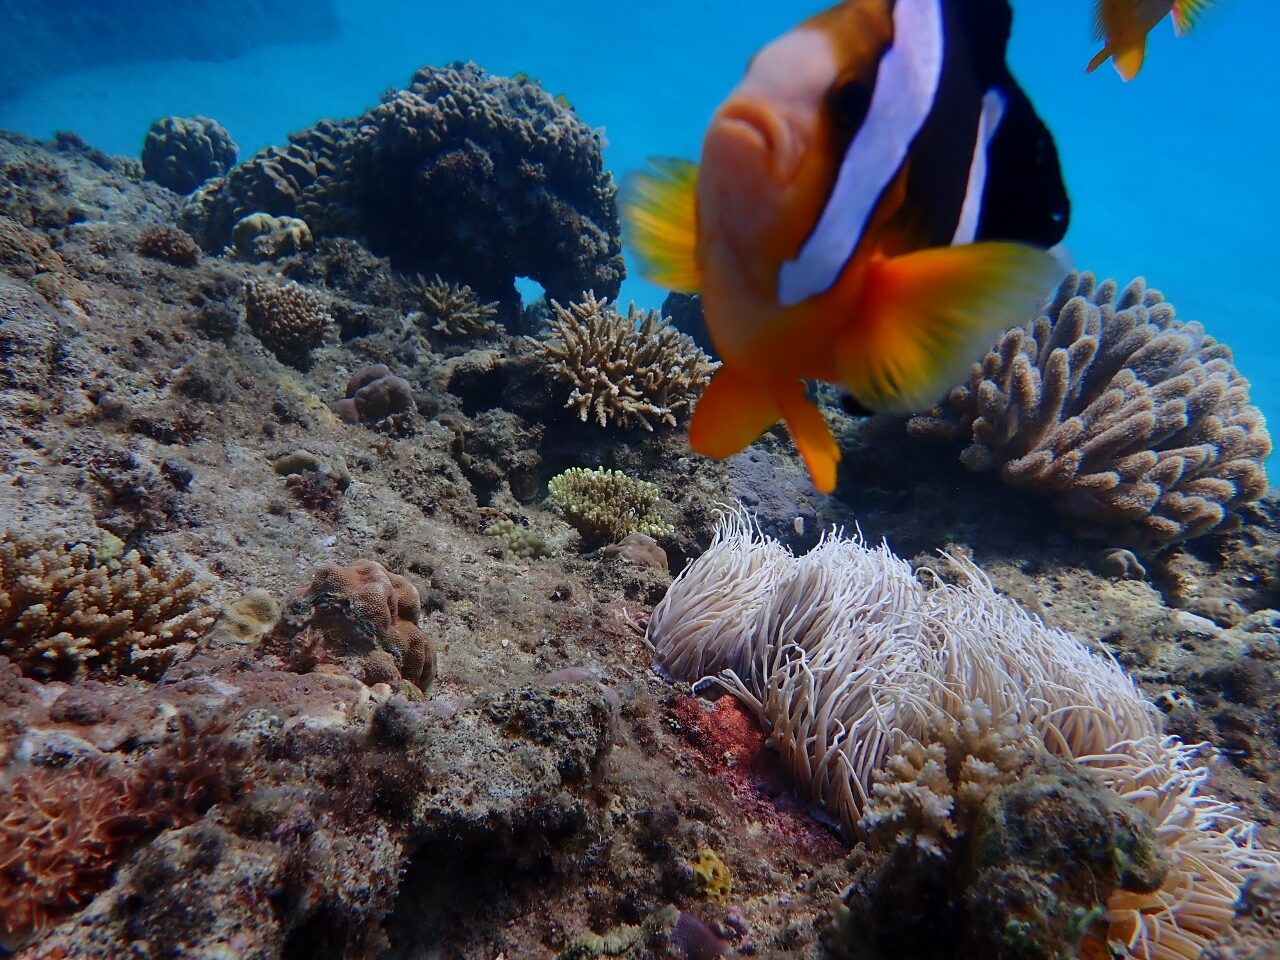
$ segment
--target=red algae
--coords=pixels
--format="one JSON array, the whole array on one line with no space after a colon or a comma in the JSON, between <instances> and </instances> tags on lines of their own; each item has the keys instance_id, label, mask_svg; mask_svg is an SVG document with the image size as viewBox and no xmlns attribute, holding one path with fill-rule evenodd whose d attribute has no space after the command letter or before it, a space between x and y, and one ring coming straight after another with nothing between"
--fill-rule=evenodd
<instances>
[{"instance_id":1,"label":"red algae","mask_svg":"<svg viewBox=\"0 0 1280 960\"><path fill-rule=\"evenodd\" d=\"M839 856L843 849L842 841L828 826L818 821L794 795L780 758L768 745L766 735L750 712L732 695L721 696L707 709L700 698L682 695L677 698L673 712L680 736L692 747L708 770L731 789L736 801L748 816L762 824L772 833L799 847L815 860Z\"/></svg>"}]
</instances>

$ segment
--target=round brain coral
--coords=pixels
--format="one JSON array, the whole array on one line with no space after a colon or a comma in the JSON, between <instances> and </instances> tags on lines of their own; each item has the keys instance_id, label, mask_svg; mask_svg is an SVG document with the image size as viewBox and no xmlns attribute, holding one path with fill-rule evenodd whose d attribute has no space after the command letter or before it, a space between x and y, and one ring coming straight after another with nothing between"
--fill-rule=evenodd
<instances>
[{"instance_id":1,"label":"round brain coral","mask_svg":"<svg viewBox=\"0 0 1280 960\"><path fill-rule=\"evenodd\" d=\"M353 657L361 661L361 676L368 682L391 681L389 657L400 676L424 691L434 679L436 664L434 648L417 624L422 608L417 589L402 576L390 573L376 561L360 560L348 566L332 563L320 567L297 598L310 608L310 620L295 646L312 649L314 657Z\"/></svg>"}]
</instances>

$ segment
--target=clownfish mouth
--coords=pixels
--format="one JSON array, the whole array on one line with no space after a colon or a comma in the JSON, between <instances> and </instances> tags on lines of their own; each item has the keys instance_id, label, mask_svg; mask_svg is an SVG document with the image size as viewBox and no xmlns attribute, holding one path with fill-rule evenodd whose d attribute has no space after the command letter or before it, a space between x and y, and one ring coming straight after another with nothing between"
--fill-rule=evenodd
<instances>
[{"instance_id":1,"label":"clownfish mouth","mask_svg":"<svg viewBox=\"0 0 1280 960\"><path fill-rule=\"evenodd\" d=\"M728 102L721 107L716 120L737 136L746 138L746 142L763 154L770 177L778 186L786 186L794 179L803 153L803 142L798 133L781 113L766 104L754 100L740 99Z\"/></svg>"}]
</instances>

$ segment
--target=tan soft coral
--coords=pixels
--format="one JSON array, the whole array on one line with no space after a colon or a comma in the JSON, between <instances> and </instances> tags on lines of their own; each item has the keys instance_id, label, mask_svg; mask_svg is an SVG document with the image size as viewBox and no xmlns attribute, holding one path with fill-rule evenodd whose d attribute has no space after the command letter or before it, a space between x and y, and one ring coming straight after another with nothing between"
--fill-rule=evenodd
<instances>
[{"instance_id":1,"label":"tan soft coral","mask_svg":"<svg viewBox=\"0 0 1280 960\"><path fill-rule=\"evenodd\" d=\"M346 566L334 563L322 565L290 604L292 612L264 642L265 652L279 654L295 669L307 671L323 664L337 664L367 683L408 681L424 691L435 677L436 659L433 646L418 625L422 607L417 589L402 576L390 573L376 561L360 560Z\"/></svg>"},{"instance_id":2,"label":"tan soft coral","mask_svg":"<svg viewBox=\"0 0 1280 960\"><path fill-rule=\"evenodd\" d=\"M1232 523L1237 506L1260 497L1268 487L1264 464L1272 446L1261 412L1249 402L1249 383L1235 368L1230 350L1207 335L1200 324L1178 320L1171 305L1138 278L1121 291L1113 280L1098 284L1091 273L1073 273L1064 281L1039 318L1007 332L943 405L908 423L912 434L942 440L972 439L960 458L971 471L996 470L1011 487L1054 498L1055 507L1083 533L1142 550L1158 550Z\"/></svg>"},{"instance_id":3,"label":"tan soft coral","mask_svg":"<svg viewBox=\"0 0 1280 960\"><path fill-rule=\"evenodd\" d=\"M0 533L0 653L12 659L26 675L40 679L75 679L89 673L110 677L125 675L156 678L183 647L195 641L213 621L212 612L201 603L202 586L194 570L181 567L164 554L148 562L133 550L115 562L98 562L89 544L69 545L10 532Z\"/></svg>"}]
</instances>

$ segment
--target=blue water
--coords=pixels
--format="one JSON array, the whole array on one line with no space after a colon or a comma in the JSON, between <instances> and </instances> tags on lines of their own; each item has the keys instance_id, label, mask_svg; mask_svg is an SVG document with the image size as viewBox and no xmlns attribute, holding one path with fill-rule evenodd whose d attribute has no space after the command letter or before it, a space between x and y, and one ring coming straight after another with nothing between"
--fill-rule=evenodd
<instances>
[{"instance_id":1,"label":"blue water","mask_svg":"<svg viewBox=\"0 0 1280 960\"><path fill-rule=\"evenodd\" d=\"M108 152L136 155L150 121L162 115L204 113L228 127L245 156L318 119L360 113L389 86L403 86L418 65L472 58L493 72L525 72L571 100L587 123L606 128L609 166L619 175L654 154L696 156L704 123L754 49L824 3L747 0L658 0L633 4L557 0L540 4L492 2L486 4L336 0L342 32L334 40L312 45L267 47L219 64L175 59L101 68L39 84L0 102L0 125L42 137L67 128ZM1176 40L1167 21L1155 30L1143 72L1127 85L1107 66L1088 76L1082 70L1098 46L1090 38L1091 4L1083 0L1016 0L1011 65L1057 138L1075 208L1068 244L1077 266L1124 280L1140 273L1166 293L1184 319L1196 319L1235 349L1239 367L1254 383L1254 398L1274 426L1280 423L1280 286L1273 280L1280 201L1273 160L1280 151L1280 86L1274 67L1280 54L1280 6L1270 0L1235 0L1214 6L1194 34ZM662 292L630 278L622 295L655 306Z\"/></svg>"}]
</instances>

